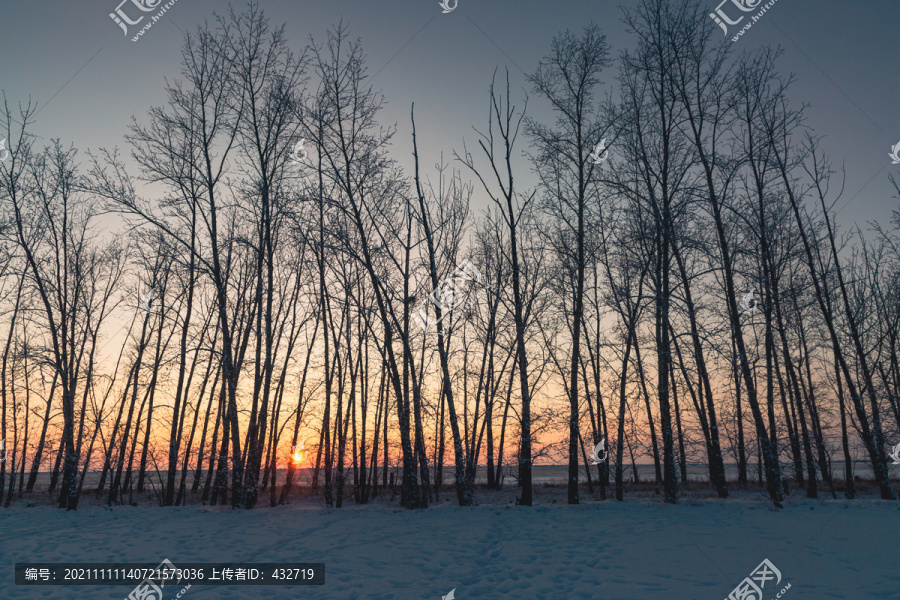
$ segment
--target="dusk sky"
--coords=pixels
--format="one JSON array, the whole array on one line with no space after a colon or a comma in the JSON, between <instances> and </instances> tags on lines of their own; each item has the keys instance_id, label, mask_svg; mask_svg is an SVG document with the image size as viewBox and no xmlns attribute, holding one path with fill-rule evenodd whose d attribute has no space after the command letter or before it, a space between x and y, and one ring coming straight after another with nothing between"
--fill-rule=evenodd
<instances>
[{"instance_id":1,"label":"dusk sky","mask_svg":"<svg viewBox=\"0 0 900 600\"><path fill-rule=\"evenodd\" d=\"M900 155L900 0L232 0L0 0L0 149L0 600L216 599L441 600L885 599L898 597L900 458ZM528 106L508 171L505 72L517 112ZM303 91L280 38L259 35L260 13L272 31L283 28L292 56L311 55ZM809 175L808 132L834 172L830 179ZM193 80L181 83L184 40L199 29L213 34L187 47ZM715 43L693 52L706 27L733 52L722 62ZM699 92L668 75L712 72ZM364 55L365 79L346 56L358 38ZM629 32L624 14L641 7L649 17ZM596 81L604 49L597 27L610 47L610 65ZM338 24L347 35L315 57ZM492 119L489 90L495 74L499 104ZM414 104L418 162L414 164L410 106ZM368 85L384 97L375 119ZM30 102L32 116L23 136L20 113ZM714 95L707 80L736 86ZM806 131L789 118L803 106ZM556 37L557 61L543 69ZM387 149L378 134L396 129Z\"/></svg>"},{"instance_id":2,"label":"dusk sky","mask_svg":"<svg viewBox=\"0 0 900 600\"><path fill-rule=\"evenodd\" d=\"M285 23L294 50L300 51L311 35L321 42L327 29L342 19L362 39L373 81L390 102L381 116L383 125L398 124L394 157L405 162L409 154L409 107L415 101L424 167L431 167L443 153L448 160L464 139L473 143L472 126L483 127L487 114L487 90L494 68L508 66L518 98L525 92L522 71L532 72L556 33L567 28L577 31L590 20L600 25L616 54L635 43L621 22L621 8L636 4L581 0L559 2L459 0L455 11L443 15L437 0L381 2L346 0L331 2L290 2L286 0L262 0L261 5L274 25ZM119 3L115 0L76 3L54 0L38 3L15 3L5 0L0 21L0 85L12 107L30 97L42 107L33 130L42 145L55 136L84 150L118 146L126 151L123 136L133 114L141 121L149 107L163 102L163 78L178 76L182 35L228 5L210 0L178 0L161 19L135 43L130 38L145 22L131 27L128 38L109 16ZM900 20L900 3L895 1L779 0L734 46L738 52L773 43L785 49L780 69L798 75L791 99L811 104L808 125L826 138L824 148L839 170L845 164L847 177L840 222L886 221L897 206L888 177L899 168L892 165L887 153L900 139L900 55L897 51L897 24ZM531 97L529 114L547 114L541 100ZM605 80L612 84L616 73L611 67Z\"/></svg>"}]
</instances>

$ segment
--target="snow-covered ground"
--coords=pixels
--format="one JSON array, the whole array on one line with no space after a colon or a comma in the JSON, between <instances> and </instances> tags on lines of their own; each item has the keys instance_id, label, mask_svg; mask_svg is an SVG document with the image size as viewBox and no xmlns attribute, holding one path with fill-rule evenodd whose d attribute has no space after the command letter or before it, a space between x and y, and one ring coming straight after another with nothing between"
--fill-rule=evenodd
<instances>
[{"instance_id":1,"label":"snow-covered ground","mask_svg":"<svg viewBox=\"0 0 900 600\"><path fill-rule=\"evenodd\" d=\"M192 586L181 600L294 599L440 599L454 588L456 600L485 599L722 600L766 558L782 572L781 585L767 582L762 600L770 600L790 582L784 600L820 599L881 600L900 597L900 520L897 502L861 500L790 501L779 511L753 495L742 498L687 500L671 507L649 498L587 503L580 505L542 504L529 508L494 503L462 509L447 501L423 511L404 511L386 502L328 510L311 502L248 511L194 506L174 508L86 506L74 513L47 507L0 509L0 599L104 600L125 598L133 586L27 587L13 584L13 565L17 562L159 562L165 558L178 562L323 562L326 566L325 586L267 587Z\"/></svg>"}]
</instances>

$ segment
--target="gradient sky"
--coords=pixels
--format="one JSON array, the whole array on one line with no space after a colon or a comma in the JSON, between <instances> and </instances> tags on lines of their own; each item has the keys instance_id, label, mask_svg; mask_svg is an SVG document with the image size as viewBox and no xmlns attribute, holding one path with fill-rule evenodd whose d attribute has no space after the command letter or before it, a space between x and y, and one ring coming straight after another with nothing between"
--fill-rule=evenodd
<instances>
[{"instance_id":1,"label":"gradient sky","mask_svg":"<svg viewBox=\"0 0 900 600\"><path fill-rule=\"evenodd\" d=\"M532 72L556 33L567 28L577 31L590 20L600 25L616 53L634 44L621 22L621 6L635 6L638 0L618 4L601 0L566 0L559 2L527 0L460 0L454 13L442 14L437 0L378 2L353 0L317 1L261 0L261 5L274 24L286 23L291 45L299 51L310 35L321 41L328 27L343 19L362 40L374 82L390 101L381 118L384 124L398 123L394 156L405 163L410 154L408 115L411 102L415 102L424 168L462 148L462 138L473 141L472 125L482 127L487 117L487 90L494 68L510 66L514 90L522 97L522 70ZM214 0L180 0L135 44L108 17L120 0L18 2L0 0L0 86L12 106L30 96L43 107L32 130L43 144L57 136L81 149L120 146L132 115L142 119L149 106L163 103L163 78L178 76L182 35L227 6ZM792 100L810 103L809 126L826 137L824 148L838 168L845 165L848 179L839 222L886 221L898 204L888 180L890 172L900 174L900 166L892 166L887 152L900 140L900 54L897 43L900 3L896 1L780 0L733 46L740 51L771 43L785 47L781 70L797 74ZM547 111L538 98L532 98L528 110L539 117ZM612 82L615 71L609 70L605 81Z\"/></svg>"}]
</instances>

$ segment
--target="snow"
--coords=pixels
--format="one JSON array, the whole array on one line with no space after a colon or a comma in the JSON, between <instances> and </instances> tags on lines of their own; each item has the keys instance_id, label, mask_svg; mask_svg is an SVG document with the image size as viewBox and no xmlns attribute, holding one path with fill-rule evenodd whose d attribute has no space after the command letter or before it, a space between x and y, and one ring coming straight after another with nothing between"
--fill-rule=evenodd
<instances>
[{"instance_id":1,"label":"snow","mask_svg":"<svg viewBox=\"0 0 900 600\"><path fill-rule=\"evenodd\" d=\"M897 502L874 500L791 500L779 511L754 495L717 499L687 499L676 505L665 505L653 498L584 503L580 505L541 504L531 508L495 503L460 509L448 500L453 494L443 494L444 501L425 510L407 512L388 502L328 510L311 500L282 507L240 511L224 507L117 507L111 510L89 505L71 513L44 506L0 510L0 600L28 599L122 600L132 586L15 587L12 570L15 562L159 562L165 558L178 562L325 562L325 586L255 587L193 586L182 599L440 599L454 588L456 600L485 599L722 600L767 557L784 576L780 585L766 584L763 599L769 600L789 582L792 587L781 597L787 600L840 598L857 600L898 598L900 564L897 560L900 519Z\"/></svg>"}]
</instances>

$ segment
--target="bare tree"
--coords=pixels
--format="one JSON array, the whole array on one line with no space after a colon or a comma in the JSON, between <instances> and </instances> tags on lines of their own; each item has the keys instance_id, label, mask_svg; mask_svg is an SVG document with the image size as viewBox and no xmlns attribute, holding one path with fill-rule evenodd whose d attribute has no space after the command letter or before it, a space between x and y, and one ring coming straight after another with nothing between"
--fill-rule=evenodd
<instances>
[{"instance_id":1,"label":"bare tree","mask_svg":"<svg viewBox=\"0 0 900 600\"><path fill-rule=\"evenodd\" d=\"M515 187L512 161L518 136L525 117L526 105L520 112L511 103L509 75L507 71L505 93L497 92L495 87L496 79L491 84L489 93L490 103L487 131L476 130L479 145L488 164L479 168L468 149L459 159L470 169L499 210L508 233L509 252L508 256L513 290L513 310L516 333L517 365L522 406L521 413L521 439L519 451L519 475L522 491L519 503L530 507L533 503L532 474L531 391L529 385L528 359L526 344L526 307L521 278L522 266L520 261L521 243L518 236L520 222L531 206L537 193L533 192L523 194Z\"/></svg>"},{"instance_id":2,"label":"bare tree","mask_svg":"<svg viewBox=\"0 0 900 600\"><path fill-rule=\"evenodd\" d=\"M579 436L581 339L584 325L585 274L589 257L593 253L587 233L596 229L595 221L599 218L600 200L595 173L609 154L603 155L605 138L610 127L597 116L596 97L602 71L609 65L609 46L597 25L588 25L579 38L568 31L554 38L549 52L530 79L535 92L549 101L557 118L553 129L529 119L528 129L537 146L536 169L541 178L542 205L552 218L555 228L550 243L558 256L567 284L563 289L565 305L571 297L571 319L567 319L567 327L571 342L569 356L567 392L569 396L568 503L579 503L577 445Z\"/></svg>"}]
</instances>

